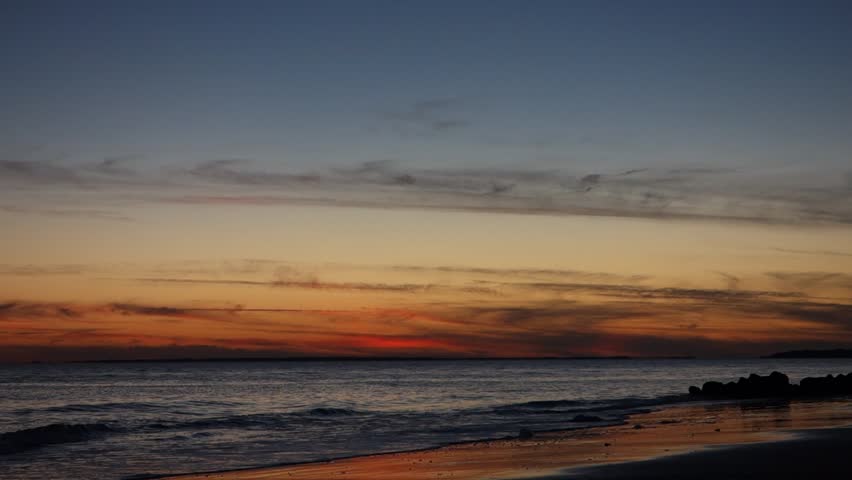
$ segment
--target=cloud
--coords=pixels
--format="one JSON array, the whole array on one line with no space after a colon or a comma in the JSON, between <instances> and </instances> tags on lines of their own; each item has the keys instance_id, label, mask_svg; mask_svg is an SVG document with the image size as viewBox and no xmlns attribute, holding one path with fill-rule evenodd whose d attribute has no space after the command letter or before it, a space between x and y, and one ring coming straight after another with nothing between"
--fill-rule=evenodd
<instances>
[{"instance_id":1,"label":"cloud","mask_svg":"<svg viewBox=\"0 0 852 480\"><path fill-rule=\"evenodd\" d=\"M28 302L20 302L14 301L12 302L0 303L0 320L15 318L24 318L37 319L48 318L71 318L81 316L83 312L73 305L64 303Z\"/></svg>"},{"instance_id":2,"label":"cloud","mask_svg":"<svg viewBox=\"0 0 852 480\"><path fill-rule=\"evenodd\" d=\"M252 259L248 258L215 261L199 260L183 260L153 263L135 263L129 262L111 263L75 264L0 264L0 275L29 277L44 276L94 274L124 275L133 274L138 275L142 273L161 276L165 275L174 276L204 275L218 278L224 276L247 276L271 272L284 272L288 270L297 271L291 266L285 265L286 262L266 259Z\"/></svg>"},{"instance_id":3,"label":"cloud","mask_svg":"<svg viewBox=\"0 0 852 480\"><path fill-rule=\"evenodd\" d=\"M588 192L593 187L599 184L601 180L601 174L589 174L582 177L579 182L579 186Z\"/></svg>"},{"instance_id":4,"label":"cloud","mask_svg":"<svg viewBox=\"0 0 852 480\"><path fill-rule=\"evenodd\" d=\"M801 303L785 303L768 306L773 308L767 308L771 313L816 323L821 323L839 327L846 332L852 332L852 305L838 304L824 304L803 302Z\"/></svg>"},{"instance_id":5,"label":"cloud","mask_svg":"<svg viewBox=\"0 0 852 480\"><path fill-rule=\"evenodd\" d=\"M775 280L783 287L803 291L807 291L818 289L834 288L852 290L852 275L846 273L832 272L770 272L766 274Z\"/></svg>"},{"instance_id":6,"label":"cloud","mask_svg":"<svg viewBox=\"0 0 852 480\"><path fill-rule=\"evenodd\" d=\"M187 171L188 175L211 182L253 186L284 186L294 184L315 183L320 181L320 176L313 174L291 174L242 170L233 168L249 162L243 159L225 159L205 162L195 166Z\"/></svg>"},{"instance_id":7,"label":"cloud","mask_svg":"<svg viewBox=\"0 0 852 480\"><path fill-rule=\"evenodd\" d=\"M719 172L637 169L610 174L594 173L575 175L563 171L507 169L426 169L408 168L384 159L348 168L337 168L308 175L228 170L228 178L242 178L245 184L263 185L290 187L285 195L278 192L236 192L226 195L189 195L161 197L161 201L198 204L281 205L309 205L366 208L416 209L540 215L579 215L674 219L702 219L773 223L821 222L852 223L852 195L844 188L824 186L806 189L783 184L772 185L772 180Z\"/></svg>"},{"instance_id":8,"label":"cloud","mask_svg":"<svg viewBox=\"0 0 852 480\"><path fill-rule=\"evenodd\" d=\"M314 284L319 283L319 279L315 273L309 272L289 266L282 265L275 268L274 273L273 271L274 278L273 282L277 284L299 283Z\"/></svg>"},{"instance_id":9,"label":"cloud","mask_svg":"<svg viewBox=\"0 0 852 480\"><path fill-rule=\"evenodd\" d=\"M612 303L577 305L546 304L516 308L475 308L463 311L476 321L477 330L487 332L498 324L509 330L504 333L485 337L484 342L510 343L538 352L553 354L669 355L740 355L757 356L803 345L843 345L852 340L852 328L849 321L852 306L839 304L817 304L805 302L764 302L753 303L751 308L745 309L720 303L710 306L698 304L681 304Z\"/></svg>"},{"instance_id":10,"label":"cloud","mask_svg":"<svg viewBox=\"0 0 852 480\"><path fill-rule=\"evenodd\" d=\"M0 160L0 183L8 183L20 186L48 187L53 186L67 186L85 189L99 188L108 185L126 185L140 180L136 171L130 168L129 164L140 156L136 155L123 155L125 156L108 157L96 162L77 164L62 164L33 160Z\"/></svg>"},{"instance_id":11,"label":"cloud","mask_svg":"<svg viewBox=\"0 0 852 480\"><path fill-rule=\"evenodd\" d=\"M740 278L734 275L728 273L722 272L715 272L719 275L725 280L728 290L738 290L740 286L741 282Z\"/></svg>"},{"instance_id":12,"label":"cloud","mask_svg":"<svg viewBox=\"0 0 852 480\"><path fill-rule=\"evenodd\" d=\"M777 248L773 248L773 250L784 253L803 255L831 256L852 257L852 253L846 252L823 250L801 250L791 249Z\"/></svg>"},{"instance_id":13,"label":"cloud","mask_svg":"<svg viewBox=\"0 0 852 480\"><path fill-rule=\"evenodd\" d=\"M40 361L51 362L90 361L117 361L140 360L178 359L233 358L254 358L299 356L298 352L294 352L284 349L269 351L245 348L233 348L211 345L179 345L175 344L160 346L129 345L74 346L41 345L7 346L0 350L0 362Z\"/></svg>"},{"instance_id":14,"label":"cloud","mask_svg":"<svg viewBox=\"0 0 852 480\"><path fill-rule=\"evenodd\" d=\"M402 110L382 113L381 118L390 125L392 130L402 135L432 135L444 133L470 126L470 121L460 117L459 112L464 105L463 101L457 98L437 98L418 101Z\"/></svg>"},{"instance_id":15,"label":"cloud","mask_svg":"<svg viewBox=\"0 0 852 480\"><path fill-rule=\"evenodd\" d=\"M189 310L183 308L167 307L156 307L123 303L117 303L109 305L109 308L113 311L121 314L128 315L182 316L187 314Z\"/></svg>"},{"instance_id":16,"label":"cloud","mask_svg":"<svg viewBox=\"0 0 852 480\"><path fill-rule=\"evenodd\" d=\"M740 306L770 301L806 301L813 295L836 289L852 289L852 276L843 273L821 272L771 272L766 274L777 281L778 288L758 290L743 288L740 277L723 272L716 272L724 280L726 288L693 288L654 286L646 284L652 278L646 275L543 268L493 268L456 265L439 265L435 266L409 265L373 266L341 264L323 266L326 275L333 271L369 271L408 274L404 281L390 282L332 281L322 278L316 269L270 260L258 260L253 263L229 262L209 264L202 262L183 262L156 268L169 276L134 276L109 278L113 280L169 285L227 285L252 287L361 292L378 292L429 295L422 298L446 300L446 295L465 294L509 299L529 297L530 293L540 297L565 298L567 294L612 301L693 302L708 305ZM5 274L43 274L68 271L62 266L47 266L42 270L33 270L27 266L6 266ZM0 265L0 275L5 272Z\"/></svg>"},{"instance_id":17,"label":"cloud","mask_svg":"<svg viewBox=\"0 0 852 480\"><path fill-rule=\"evenodd\" d=\"M635 300L688 300L714 303L719 302L730 305L734 302L743 302L756 301L767 298L772 299L798 299L807 297L801 292L791 292L719 289L682 288L670 287L650 287L633 284L616 284L594 283L564 282L512 282L505 281L499 282L500 286L543 292L570 293L584 293L611 298Z\"/></svg>"},{"instance_id":18,"label":"cloud","mask_svg":"<svg viewBox=\"0 0 852 480\"><path fill-rule=\"evenodd\" d=\"M32 276L55 275L76 275L84 273L91 269L84 265L76 265L72 264L64 265L7 265L0 265L0 275L19 276Z\"/></svg>"},{"instance_id":19,"label":"cloud","mask_svg":"<svg viewBox=\"0 0 852 480\"><path fill-rule=\"evenodd\" d=\"M321 266L310 266L283 260L246 258L210 261L206 260L179 260L150 264L119 263L115 264L0 264L0 275L30 276L49 275L69 275L89 273L106 274L137 274L141 272L153 275L144 277L132 277L138 280L192 282L221 281L227 283L244 282L248 285L293 284L314 284L325 283L319 280L319 270L334 270L405 273L423 277L425 283L434 284L447 279L480 281L484 279L515 280L566 280L590 282L639 284L652 278L646 275L547 268L495 268L458 265L401 265L325 264ZM272 279L257 279L266 274Z\"/></svg>"},{"instance_id":20,"label":"cloud","mask_svg":"<svg viewBox=\"0 0 852 480\"><path fill-rule=\"evenodd\" d=\"M555 320L579 320L586 327L596 322L615 319L636 318L645 316L649 313L629 304L584 304L560 301L561 302L546 302L529 306L470 307L464 310L466 314L479 319L486 318L488 323L496 322L504 325L519 326L533 323L538 325L551 323Z\"/></svg>"},{"instance_id":21,"label":"cloud","mask_svg":"<svg viewBox=\"0 0 852 480\"><path fill-rule=\"evenodd\" d=\"M158 284L203 284L249 286L257 286L275 288L293 288L315 290L330 290L372 292L403 293L410 294L443 291L463 291L469 293L489 294L494 295L498 294L495 290L485 287L458 287L446 285L403 283L399 284L358 282L325 282L310 278L298 279L279 278L272 280L211 279L189 278L184 279L178 278L163 278L149 277L147 278L134 278L133 281Z\"/></svg>"},{"instance_id":22,"label":"cloud","mask_svg":"<svg viewBox=\"0 0 852 480\"><path fill-rule=\"evenodd\" d=\"M248 258L244 259L234 259L217 261L197 260L184 260L165 262L151 266L141 265L135 266L136 270L150 271L159 275L208 275L212 276L233 275L248 275L262 273L279 267L284 262L276 260Z\"/></svg>"},{"instance_id":23,"label":"cloud","mask_svg":"<svg viewBox=\"0 0 852 480\"><path fill-rule=\"evenodd\" d=\"M630 275L601 272L592 272L576 270L535 268L498 268L455 266L432 266L398 265L387 268L395 271L406 272L440 274L459 274L485 276L496 276L502 279L509 278L561 278L582 279L588 281L613 282L629 282L638 283L650 279L648 275Z\"/></svg>"},{"instance_id":24,"label":"cloud","mask_svg":"<svg viewBox=\"0 0 852 480\"><path fill-rule=\"evenodd\" d=\"M97 220L118 221L124 222L133 221L132 218L120 212L111 210L89 209L49 208L20 206L12 205L0 205L0 211L13 214L34 215L62 218L73 218Z\"/></svg>"},{"instance_id":25,"label":"cloud","mask_svg":"<svg viewBox=\"0 0 852 480\"><path fill-rule=\"evenodd\" d=\"M236 261L211 264L204 262L179 262L157 267L155 271L165 273L170 276L149 276L124 278L116 277L111 280L126 280L156 284L199 284L247 286L271 288L299 288L303 289L401 293L428 293L432 294L465 293L477 295L502 296L504 288L514 288L565 291L572 289L593 289L599 285L592 283L573 283L565 281L603 282L602 289L611 283L629 282L634 286L649 279L646 275L630 275L562 269L524 268L492 268L457 266L421 266L413 265L373 266L341 264L324 266L328 270L383 271L415 275L416 281L393 283L321 280L317 270L270 260L259 260L254 263L245 263ZM249 274L251 278L227 277L228 274ZM271 278L257 278L257 274L269 274Z\"/></svg>"},{"instance_id":26,"label":"cloud","mask_svg":"<svg viewBox=\"0 0 852 480\"><path fill-rule=\"evenodd\" d=\"M103 204L171 203L193 205L285 206L289 205L352 208L407 209L505 214L606 216L636 218L718 220L760 223L852 223L852 190L832 172L809 175L789 171L729 170L699 167L675 169L645 168L611 171L584 171L578 167L558 169L520 168L422 168L384 159L342 167L317 167L309 171L268 166L259 167L248 159L223 159L204 161L192 166L173 166L144 174L130 168L131 158L111 158L88 164L64 165L44 162L3 161L0 165L0 182L17 187L2 193L17 196L0 209L13 213L128 220L121 212L85 207L45 206L45 196L26 198L28 190L61 192L81 205L88 201ZM436 102L413 106L406 118L422 118L449 106L452 102Z\"/></svg>"},{"instance_id":27,"label":"cloud","mask_svg":"<svg viewBox=\"0 0 852 480\"><path fill-rule=\"evenodd\" d=\"M721 353L731 356L752 357L805 347L811 349L840 348L847 345L839 342L825 341L794 342L784 341L775 341L757 344L745 342L729 342L705 339L701 337L669 338L636 335L624 336L603 336L591 334L567 334L550 337L533 350L517 350L518 356L576 356L609 354L625 354L642 356L649 352L659 352L659 356L674 355L709 357L717 356ZM294 358L318 356L318 352L306 352L284 342L271 342L258 339L249 346L242 347L211 344L183 344L166 339L164 345L152 346L136 343L123 343L119 345L91 345L83 346L61 345L26 345L4 346L0 351L0 362L42 361L53 362L111 360L202 359L211 358ZM499 341L463 352L432 351L432 356L456 357L474 357L488 355L489 348L500 349L507 352L526 339L520 338L517 342ZM345 354L338 351L337 356L369 356L376 349L365 346L362 340L361 345L348 347ZM389 354L399 356L401 352L406 356L424 356L423 350L407 348ZM618 345L618 350L605 350L610 345ZM319 356L335 356L332 351Z\"/></svg>"},{"instance_id":28,"label":"cloud","mask_svg":"<svg viewBox=\"0 0 852 480\"><path fill-rule=\"evenodd\" d=\"M108 157L87 168L92 172L102 175L114 178L119 177L132 177L137 175L137 172L128 166L131 162L141 157L137 155L125 155L123 156Z\"/></svg>"},{"instance_id":29,"label":"cloud","mask_svg":"<svg viewBox=\"0 0 852 480\"><path fill-rule=\"evenodd\" d=\"M45 162L33 161L20 161L0 160L0 181L9 181L21 183L50 184L65 184L82 185L82 180L74 169Z\"/></svg>"},{"instance_id":30,"label":"cloud","mask_svg":"<svg viewBox=\"0 0 852 480\"><path fill-rule=\"evenodd\" d=\"M190 348L226 349L255 354L318 355L550 356L559 355L760 355L783 349L835 345L852 340L852 305L791 298L737 295L734 302L715 291L662 289L675 292L664 298L619 298L607 300L536 299L525 296L499 299L495 302L426 302L404 308L365 308L334 310L287 308L246 308L241 306L157 305L122 302L94 304L19 302L0 302L0 350L6 358L20 349L17 359L45 359L84 346L92 347L91 352L122 346L153 348L161 357ZM27 347L45 357L22 357Z\"/></svg>"}]
</instances>

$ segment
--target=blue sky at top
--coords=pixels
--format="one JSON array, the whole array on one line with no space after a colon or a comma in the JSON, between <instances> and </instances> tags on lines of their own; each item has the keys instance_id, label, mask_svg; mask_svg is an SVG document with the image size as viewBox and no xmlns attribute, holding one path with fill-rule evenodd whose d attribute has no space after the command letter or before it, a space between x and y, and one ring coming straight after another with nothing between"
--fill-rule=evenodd
<instances>
[{"instance_id":1,"label":"blue sky at top","mask_svg":"<svg viewBox=\"0 0 852 480\"><path fill-rule=\"evenodd\" d=\"M0 83L0 136L5 156L43 161L137 154L140 162L193 162L216 158L243 157L300 168L321 164L345 165L386 158L419 165L511 165L636 167L697 164L765 166L799 163L840 166L849 161L852 120L852 69L847 59L852 50L852 9L844 2L719 2L701 6L687 2L523 2L515 1L423 2L44 2L6 2L0 45L5 71Z\"/></svg>"}]
</instances>

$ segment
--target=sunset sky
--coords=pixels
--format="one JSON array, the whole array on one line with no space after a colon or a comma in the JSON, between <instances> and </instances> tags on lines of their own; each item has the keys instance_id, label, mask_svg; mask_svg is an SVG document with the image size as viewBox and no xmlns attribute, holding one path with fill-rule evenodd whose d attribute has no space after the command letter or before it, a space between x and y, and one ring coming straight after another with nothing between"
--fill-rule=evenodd
<instances>
[{"instance_id":1,"label":"sunset sky","mask_svg":"<svg viewBox=\"0 0 852 480\"><path fill-rule=\"evenodd\" d=\"M852 3L801 2L513 1L246 1L4 1L0 14L0 361L250 356L758 356L782 349L852 347Z\"/></svg>"}]
</instances>

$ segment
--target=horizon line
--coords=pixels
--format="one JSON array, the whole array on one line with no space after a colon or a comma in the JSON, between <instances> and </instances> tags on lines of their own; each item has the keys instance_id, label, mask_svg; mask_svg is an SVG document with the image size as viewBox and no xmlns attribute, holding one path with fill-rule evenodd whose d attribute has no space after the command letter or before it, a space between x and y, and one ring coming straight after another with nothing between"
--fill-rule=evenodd
<instances>
[{"instance_id":1,"label":"horizon line","mask_svg":"<svg viewBox=\"0 0 852 480\"><path fill-rule=\"evenodd\" d=\"M385 361L508 361L531 360L627 360L696 359L696 356L636 356L614 355L612 356L525 356L497 357L475 356L471 357L459 356L325 356L255 357L180 357L113 359L61 360L35 360L16 362L0 362L0 364L69 364L92 363L128 363L209 362L321 362L347 361L362 362Z\"/></svg>"}]
</instances>

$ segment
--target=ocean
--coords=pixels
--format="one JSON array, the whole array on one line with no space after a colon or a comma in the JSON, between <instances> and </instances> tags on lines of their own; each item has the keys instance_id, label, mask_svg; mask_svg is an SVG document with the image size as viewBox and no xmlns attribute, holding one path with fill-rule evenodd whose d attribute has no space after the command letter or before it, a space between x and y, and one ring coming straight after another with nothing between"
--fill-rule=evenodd
<instances>
[{"instance_id":1,"label":"ocean","mask_svg":"<svg viewBox=\"0 0 852 480\"><path fill-rule=\"evenodd\" d=\"M711 380L732 381L742 376L782 371L796 381L804 377L852 372L852 359L635 360L514 360L187 362L102 364L0 365L0 479L137 479L157 475L244 468L422 448L457 442L517 435L521 427L535 431L578 428L619 423L630 413L687 401L686 388Z\"/></svg>"}]
</instances>

